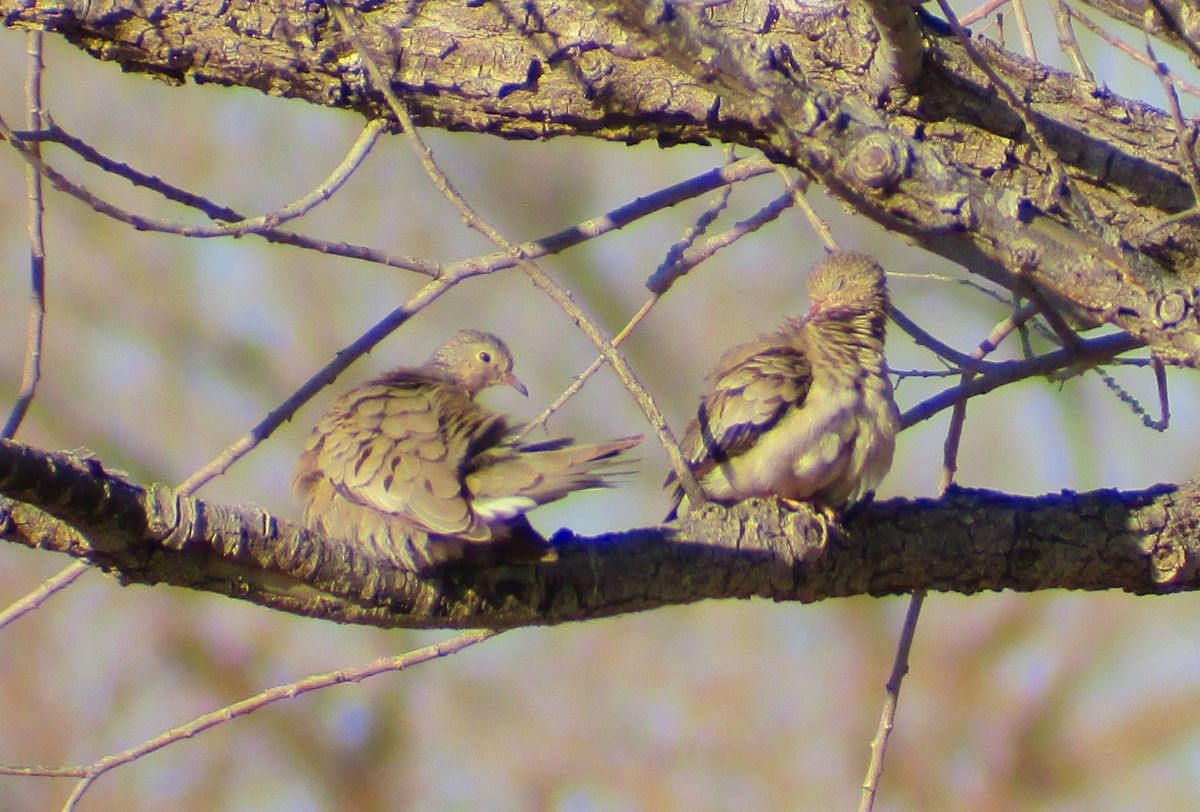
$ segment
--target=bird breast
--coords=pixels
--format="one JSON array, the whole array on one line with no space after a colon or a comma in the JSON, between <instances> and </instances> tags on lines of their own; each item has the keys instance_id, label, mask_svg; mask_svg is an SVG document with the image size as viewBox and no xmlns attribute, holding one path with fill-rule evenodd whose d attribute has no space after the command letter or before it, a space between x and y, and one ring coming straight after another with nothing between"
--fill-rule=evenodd
<instances>
[{"instance_id":1,"label":"bird breast","mask_svg":"<svg viewBox=\"0 0 1200 812\"><path fill-rule=\"evenodd\" d=\"M748 451L712 469L701 484L710 498L729 500L772 495L795 500L817 500L836 507L855 501L875 487L890 467L899 420L890 396L890 384L884 376L867 382L861 389L844 381L831 381L817 375L802 407L791 410Z\"/></svg>"}]
</instances>

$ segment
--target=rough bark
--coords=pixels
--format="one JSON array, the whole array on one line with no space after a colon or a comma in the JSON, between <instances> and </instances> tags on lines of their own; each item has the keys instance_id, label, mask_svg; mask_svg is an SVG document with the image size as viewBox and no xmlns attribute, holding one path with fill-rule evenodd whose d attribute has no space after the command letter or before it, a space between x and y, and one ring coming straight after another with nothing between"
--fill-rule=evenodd
<instances>
[{"instance_id":1,"label":"rough bark","mask_svg":"<svg viewBox=\"0 0 1200 812\"><path fill-rule=\"evenodd\" d=\"M558 560L533 566L449 570L421 577L376 566L344 548L255 509L207 504L155 485L144 489L103 469L96 460L43 452L10 441L0 444L0 539L63 552L106 570L124 584L169 584L215 592L298 614L387 627L504 627L563 623L713 598L757 598L806 602L860 594L885 595L925 589L972 593L984 590L1113 589L1156 595L1198 588L1200 485L1160 486L1141 492L1064 493L1024 499L986 491L956 490L939 500L894 500L869 506L836 526L805 508L794 510L773 501L751 500L728 509L712 504L675 523L588 538L561 533L554 539Z\"/></svg>"},{"instance_id":2,"label":"rough bark","mask_svg":"<svg viewBox=\"0 0 1200 812\"><path fill-rule=\"evenodd\" d=\"M420 124L518 138L582 135L626 141L730 141L756 148L811 175L863 215L1013 289L1041 288L1080 325L1114 323L1154 348L1165 360L1195 367L1200 359L1195 229L1186 222L1155 230L1165 215L1187 209L1195 202L1178 165L1172 120L1160 111L973 39L973 47L1001 82L1028 106L1020 112L942 23L914 10L925 47L921 72L908 85L879 89L876 60L896 61L866 3L804 11L778 2L743 0L712 6L631 2L469 3L429 0L361 4L351 14L365 41ZM97 56L165 79L241 85L318 104L385 116L385 105L367 83L357 54L322 4L288 0L265 2L60 3L0 0L5 24L58 32Z\"/></svg>"},{"instance_id":3,"label":"rough bark","mask_svg":"<svg viewBox=\"0 0 1200 812\"><path fill-rule=\"evenodd\" d=\"M825 10L746 0L714 5L623 2L383 2L351 6L352 20L420 125L528 139L574 134L621 141L738 142L798 168L867 217L1012 289L1046 294L1076 326L1114 324L1170 362L1200 364L1195 226L1182 219L1159 229L1164 217L1196 203L1178 163L1173 123L1162 112L1001 50L985 40L972 40L973 54L939 21L916 10L907 21L886 3L860 2ZM261 512L210 505L114 478L99 465L5 443L0 452L0 538L68 553L109 570L125 583L166 583L206 589L299 613L384 626L505 626L568 621L714 597L749 597L809 601L850 594L888 594L922 588L949 590L1076 588L1161 593L1195 588L1199 485L1162 486L1138 493L1103 492L1024 498L957 490L941 500L894 501L865 508L827 539L815 517L767 503L705 509L679 523L590 539L561 536L558 561L535 567L453 572L425 579L380 570ZM322 4L292 0L257 2L0 2L5 26L46 28L98 57L163 79L239 85L369 116L389 115L379 95L367 85L359 56Z\"/></svg>"}]
</instances>

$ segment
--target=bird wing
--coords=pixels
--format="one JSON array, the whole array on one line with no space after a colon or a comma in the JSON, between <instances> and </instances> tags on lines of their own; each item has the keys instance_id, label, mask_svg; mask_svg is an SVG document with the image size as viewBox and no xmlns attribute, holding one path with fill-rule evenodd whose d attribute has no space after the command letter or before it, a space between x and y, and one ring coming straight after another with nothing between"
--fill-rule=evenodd
<instances>
[{"instance_id":1,"label":"bird wing","mask_svg":"<svg viewBox=\"0 0 1200 812\"><path fill-rule=\"evenodd\" d=\"M712 386L701 401L696 417L689 423L681 443L681 450L697 478L701 478L713 468L747 451L792 408L802 406L811 386L811 365L794 334L781 332L734 348L725 354L708 378ZM677 480L673 472L665 484L669 486Z\"/></svg>"},{"instance_id":2,"label":"bird wing","mask_svg":"<svg viewBox=\"0 0 1200 812\"><path fill-rule=\"evenodd\" d=\"M613 466L618 463L617 456L641 441L641 435L594 444L577 445L569 438L524 445L500 445L473 457L466 482L476 512L484 521L497 521L511 518L538 505L559 499L574 491L609 486L611 477L622 473Z\"/></svg>"},{"instance_id":3,"label":"bird wing","mask_svg":"<svg viewBox=\"0 0 1200 812\"><path fill-rule=\"evenodd\" d=\"M481 408L455 385L408 370L356 389L339 399L323 418L306 453L345 498L386 513L434 534L455 536L470 540L485 540L490 536L487 526L474 515L462 482L472 456L497 441L508 428L503 416ZM308 467L302 462L297 485Z\"/></svg>"}]
</instances>

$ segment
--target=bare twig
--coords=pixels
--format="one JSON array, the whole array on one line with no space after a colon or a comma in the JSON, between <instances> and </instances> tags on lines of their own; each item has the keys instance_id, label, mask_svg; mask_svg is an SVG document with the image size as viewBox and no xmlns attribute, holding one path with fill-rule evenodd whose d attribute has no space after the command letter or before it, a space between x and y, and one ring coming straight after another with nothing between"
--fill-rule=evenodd
<instances>
[{"instance_id":1,"label":"bare twig","mask_svg":"<svg viewBox=\"0 0 1200 812\"><path fill-rule=\"evenodd\" d=\"M673 265L658 268L647 280L646 287L660 297L681 277L719 251L776 219L788 208L794 204L792 194L785 194L773 200L750 217L737 223L730 229L705 241L703 245L685 251Z\"/></svg>"},{"instance_id":2,"label":"bare twig","mask_svg":"<svg viewBox=\"0 0 1200 812\"><path fill-rule=\"evenodd\" d=\"M938 490L943 493L953 484L957 468L957 459L962 431L965 424L966 399L955 404L944 445L943 468ZM993 352L1006 338L1039 313L1039 306L1035 303L1031 302L1013 313L995 326L991 332L972 353L972 358L981 361ZM974 371L968 369L963 372L961 382L965 386L976 375Z\"/></svg>"},{"instance_id":3,"label":"bare twig","mask_svg":"<svg viewBox=\"0 0 1200 812\"><path fill-rule=\"evenodd\" d=\"M1003 6L1008 4L1010 0L989 0L982 5L968 13L963 15L960 20L961 24L965 26L971 25L988 16Z\"/></svg>"},{"instance_id":4,"label":"bare twig","mask_svg":"<svg viewBox=\"0 0 1200 812\"><path fill-rule=\"evenodd\" d=\"M451 655L501 633L493 630L471 630L447 640L394 657L380 659L363 667L339 670L310 676L294 682L277 686L171 729L130 749L110 755L86 766L61 768L51 767L0 767L0 774L81 778L65 804L64 811L73 810L91 785L105 773L172 744L188 739L230 720L251 714L271 704L339 684L356 683L381 674L402 671L423 663Z\"/></svg>"},{"instance_id":5,"label":"bare twig","mask_svg":"<svg viewBox=\"0 0 1200 812\"><path fill-rule=\"evenodd\" d=\"M645 317L674 281L717 252L776 218L792 204L791 195L784 195L763 207L751 217L736 224L730 229L709 239L701 247L688 249L685 245L694 239L696 229L690 229L687 239L670 247L664 261L645 284L653 293L612 341L614 347L619 346ZM605 356L599 355L550 406L524 426L515 437L519 440L525 436L536 426L544 426L551 415L580 390L586 382L604 364ZM716 207L706 208L705 217ZM724 199L718 202L723 209Z\"/></svg>"},{"instance_id":6,"label":"bare twig","mask_svg":"<svg viewBox=\"0 0 1200 812\"><path fill-rule=\"evenodd\" d=\"M863 785L859 808L860 812L870 812L873 807L883 768L887 742L893 727L902 682L908 671L909 656L926 591L918 589L912 593L893 663L893 668L885 688L885 700L879 725L871 746L871 758Z\"/></svg>"},{"instance_id":7,"label":"bare twig","mask_svg":"<svg viewBox=\"0 0 1200 812\"><path fill-rule=\"evenodd\" d=\"M1025 12L1023 0L1011 0L1013 11L1017 21L1017 25L1024 49L1027 57L1034 61L1039 61L1036 51L1028 18Z\"/></svg>"},{"instance_id":8,"label":"bare twig","mask_svg":"<svg viewBox=\"0 0 1200 812\"><path fill-rule=\"evenodd\" d=\"M1156 71L1158 70L1156 63L1151 59L1116 36L1103 29L1076 9L1068 7L1069 14L1092 33L1101 38L1110 45L1136 61ZM1200 88L1188 82L1173 72L1169 74L1172 83L1190 95L1200 97Z\"/></svg>"},{"instance_id":9,"label":"bare twig","mask_svg":"<svg viewBox=\"0 0 1200 812\"><path fill-rule=\"evenodd\" d=\"M32 166L56 188L79 199L96 211L140 230L197 238L235 237L271 228L276 224L302 215L333 194L349 177L382 130L383 124L369 123L347 156L331 175L311 192L275 212L246 220L213 226L195 226L163 220L158 220L131 213L95 196L84 187L72 181L43 161L33 145L27 144L0 119L0 135Z\"/></svg>"},{"instance_id":10,"label":"bare twig","mask_svg":"<svg viewBox=\"0 0 1200 812\"><path fill-rule=\"evenodd\" d=\"M545 426L551 416L571 398L581 390L585 384L605 363L605 357L599 354L550 405L541 413L526 423L514 436L514 441L519 441L537 426ZM620 332L612 339L612 345L616 347L622 344L647 315L660 298L657 294L648 298Z\"/></svg>"},{"instance_id":11,"label":"bare twig","mask_svg":"<svg viewBox=\"0 0 1200 812\"><path fill-rule=\"evenodd\" d=\"M1165 369L1162 363L1157 357L1152 355L1150 359L1146 359L1153 369L1155 374L1160 416L1156 418L1152 417L1136 398L1127 391L1110 375L1102 369L1096 367L1095 371L1110 390L1138 416L1146 427L1159 432L1165 431L1169 426L1170 414L1168 390Z\"/></svg>"},{"instance_id":12,"label":"bare twig","mask_svg":"<svg viewBox=\"0 0 1200 812\"><path fill-rule=\"evenodd\" d=\"M1124 332L1120 332L1082 341L1075 353L1063 348L1027 360L991 362L990 371L979 375L969 382L944 390L902 413L901 423L905 428L923 421L963 400L990 392L1004 385L1079 364L1094 364L1107 361L1122 353L1144 346L1144 342Z\"/></svg>"},{"instance_id":13,"label":"bare twig","mask_svg":"<svg viewBox=\"0 0 1200 812\"><path fill-rule=\"evenodd\" d=\"M827 222L817 214L809 202L805 193L806 187L797 182L793 176L781 165L777 165L776 170L783 180L790 196L805 217L828 251L833 252L840 250L839 245L833 237L832 232Z\"/></svg>"},{"instance_id":14,"label":"bare twig","mask_svg":"<svg viewBox=\"0 0 1200 812\"><path fill-rule=\"evenodd\" d=\"M175 186L158 177L146 174L128 165L104 155L85 141L69 133L55 122L47 120L41 129L35 130L14 131L15 136L28 143L56 143L74 152L83 160L96 166L105 172L125 179L134 185L157 193L167 199L198 210L211 219L231 222L244 219L243 215L230 208L215 203L205 198Z\"/></svg>"},{"instance_id":15,"label":"bare twig","mask_svg":"<svg viewBox=\"0 0 1200 812\"><path fill-rule=\"evenodd\" d=\"M926 595L925 590L917 590L912 593L893 665L893 669L886 687L885 700L876 734L871 743L871 756L860 802L860 812L869 812L873 807L898 704L900 688L908 669L908 658L920 614ZM956 471L961 435L965 420L966 400L956 403L944 443L943 463L939 491L944 494L953 482ZM1035 304L1030 304L997 324L971 355L973 360L980 361L995 350L1004 339L1039 312ZM967 383L976 373L966 368L962 374L962 383Z\"/></svg>"},{"instance_id":16,"label":"bare twig","mask_svg":"<svg viewBox=\"0 0 1200 812\"><path fill-rule=\"evenodd\" d=\"M0 629L36 609L57 592L69 586L85 572L91 569L91 565L81 561L76 561L45 581L41 585L0 612Z\"/></svg>"},{"instance_id":17,"label":"bare twig","mask_svg":"<svg viewBox=\"0 0 1200 812\"><path fill-rule=\"evenodd\" d=\"M727 207L732 190L732 186L725 186L717 197L710 202L677 242L670 246L656 272L659 273L676 263L687 249L691 248L700 237L707 233L708 229L718 218ZM730 146L726 153L727 157L726 165L734 164L734 151Z\"/></svg>"},{"instance_id":18,"label":"bare twig","mask_svg":"<svg viewBox=\"0 0 1200 812\"><path fill-rule=\"evenodd\" d=\"M968 354L958 351L931 335L917 324L893 304L890 308L889 314L894 322L920 346L927 348L941 358L954 364L960 368L973 369L977 371L987 371L993 367L993 363L981 361Z\"/></svg>"},{"instance_id":19,"label":"bare twig","mask_svg":"<svg viewBox=\"0 0 1200 812\"><path fill-rule=\"evenodd\" d=\"M961 375L961 370L948 368L931 370L925 369L889 369L890 373L899 381L909 378L934 378L957 377Z\"/></svg>"},{"instance_id":20,"label":"bare twig","mask_svg":"<svg viewBox=\"0 0 1200 812\"><path fill-rule=\"evenodd\" d=\"M1187 167L1186 179L1193 194L1193 207L1200 206L1200 171L1195 154L1189 146L1188 134L1191 128L1185 122L1176 90L1170 79L1170 70L1166 64L1158 61L1155 55L1150 38L1150 33L1146 31L1146 50L1148 58L1154 62L1154 71L1168 100L1175 129L1175 144L1180 167Z\"/></svg>"},{"instance_id":21,"label":"bare twig","mask_svg":"<svg viewBox=\"0 0 1200 812\"><path fill-rule=\"evenodd\" d=\"M45 269L46 253L43 225L44 211L42 177L34 167L27 165L25 173L27 200L27 224L30 264L30 305L27 320L26 346L20 386L16 399L0 434L3 438L13 438L34 398L41 374L41 361L46 313L45 302ZM41 82L44 65L42 58L43 32L31 31L26 34L27 53L26 104L26 121L30 128L40 128L43 117ZM39 154L35 145L32 152Z\"/></svg>"},{"instance_id":22,"label":"bare twig","mask_svg":"<svg viewBox=\"0 0 1200 812\"><path fill-rule=\"evenodd\" d=\"M222 474L233 464L269 436L320 390L334 381L346 368L457 283L473 276L494 273L514 266L517 262L509 253L498 253L448 264L403 306L389 314L349 346L337 353L335 358L248 432L178 486L182 493L191 493L213 478ZM641 217L720 187L771 171L771 164L764 159L745 159L734 164L709 171L641 198L631 203L546 237L518 246L526 256L541 256L558 252L588 240L621 228Z\"/></svg>"},{"instance_id":23,"label":"bare twig","mask_svg":"<svg viewBox=\"0 0 1200 812\"><path fill-rule=\"evenodd\" d=\"M1073 64L1078 75L1090 82L1095 83L1095 78L1083 55L1074 32L1069 8L1064 0L1051 0L1051 7L1058 32L1058 39L1060 47L1067 53Z\"/></svg>"}]
</instances>

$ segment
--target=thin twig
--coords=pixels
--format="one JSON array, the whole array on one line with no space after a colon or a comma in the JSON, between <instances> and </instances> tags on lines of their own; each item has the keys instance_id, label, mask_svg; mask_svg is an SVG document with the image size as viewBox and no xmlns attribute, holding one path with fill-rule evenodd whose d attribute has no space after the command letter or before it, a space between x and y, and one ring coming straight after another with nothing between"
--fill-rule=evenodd
<instances>
[{"instance_id":1,"label":"thin twig","mask_svg":"<svg viewBox=\"0 0 1200 812\"><path fill-rule=\"evenodd\" d=\"M484 272L465 270L454 276L445 276L428 282L402 306L391 312L347 347L336 354L335 358L313 376L248 432L221 452L218 456L195 472L175 489L182 494L190 495L207 482L227 471L229 467L268 437L310 399L326 386L333 382L346 368L415 315L460 281Z\"/></svg>"},{"instance_id":2,"label":"thin twig","mask_svg":"<svg viewBox=\"0 0 1200 812\"><path fill-rule=\"evenodd\" d=\"M46 314L45 299L45 275L46 253L43 224L44 207L42 177L34 167L26 165L27 220L30 266L30 303L27 321L26 345L20 387L12 408L0 434L3 438L13 438L34 398L41 374L41 362ZM30 128L38 128L42 125L43 113L41 88L44 65L42 57L43 32L31 31L26 34L27 54L26 97L26 122ZM32 148L35 154L40 154L36 146Z\"/></svg>"},{"instance_id":3,"label":"thin twig","mask_svg":"<svg viewBox=\"0 0 1200 812\"><path fill-rule=\"evenodd\" d=\"M69 586L83 574L93 567L84 561L76 561L45 581L31 592L11 604L0 612L0 629L36 609L57 592Z\"/></svg>"},{"instance_id":4,"label":"thin twig","mask_svg":"<svg viewBox=\"0 0 1200 812\"><path fill-rule=\"evenodd\" d=\"M925 420L963 400L990 392L1007 384L1048 373L1070 366L1105 362L1124 352L1144 346L1144 341L1123 332L1119 332L1081 341L1076 353L1062 348L1027 360L990 362L991 371L980 375L969 382L946 389L911 408L902 414L901 425L905 428Z\"/></svg>"},{"instance_id":5,"label":"thin twig","mask_svg":"<svg viewBox=\"0 0 1200 812\"><path fill-rule=\"evenodd\" d=\"M1146 427L1159 432L1165 431L1169 426L1170 414L1168 390L1165 369L1160 359L1152 355L1150 359L1146 359L1154 369L1160 416L1156 418L1152 417L1136 398L1127 391L1109 374L1098 367L1094 370L1110 390L1138 416Z\"/></svg>"},{"instance_id":6,"label":"thin twig","mask_svg":"<svg viewBox=\"0 0 1200 812\"><path fill-rule=\"evenodd\" d=\"M526 423L513 437L514 442L519 441L529 434L536 427L545 426L551 416L571 398L581 390L585 384L605 363L605 357L599 354L550 405L541 413ZM652 295L643 304L620 332L611 341L615 348L623 343L626 339L648 314L660 298L658 295Z\"/></svg>"},{"instance_id":7,"label":"thin twig","mask_svg":"<svg viewBox=\"0 0 1200 812\"><path fill-rule=\"evenodd\" d=\"M953 482L957 469L957 461L962 431L965 424L966 399L955 404L944 445L943 466L938 492L944 493ZM990 333L971 354L973 359L981 361L997 349L1006 338L1040 312L1037 303L1030 302L997 324ZM965 386L976 375L974 371L968 369L963 371L961 382Z\"/></svg>"},{"instance_id":8,"label":"thin twig","mask_svg":"<svg viewBox=\"0 0 1200 812\"><path fill-rule=\"evenodd\" d=\"M902 682L909 669L909 656L921 610L926 594L925 590L916 590L911 594L891 673L885 688L885 700L879 726L871 745L871 758L863 785L859 808L860 812L870 812L873 808L886 752L886 745L893 727Z\"/></svg>"},{"instance_id":9,"label":"thin twig","mask_svg":"<svg viewBox=\"0 0 1200 812\"><path fill-rule=\"evenodd\" d=\"M329 7L342 30L353 43L375 89L383 95L435 187L455 207L467 225L485 236L499 248L509 253L530 279L576 322L582 331L605 357L643 412L648 422L659 438L686 493L697 504L703 501L703 493L687 465L674 435L654 400L610 341L569 295L486 220L460 195L435 160L431 151L419 134L405 106L396 95L362 41L343 7L334 1Z\"/></svg>"},{"instance_id":10,"label":"thin twig","mask_svg":"<svg viewBox=\"0 0 1200 812\"><path fill-rule=\"evenodd\" d=\"M107 756L89 765L70 768L42 767L0 767L0 774L39 776L68 776L81 778L65 804L64 811L73 810L83 795L97 779L107 772L169 745L188 739L230 720L248 715L274 703L335 685L358 682L385 673L403 671L419 664L451 655L497 635L500 631L483 629L467 631L445 641L389 658L383 658L360 668L338 670L310 676L294 682L277 686L171 729L130 749Z\"/></svg>"},{"instance_id":11,"label":"thin twig","mask_svg":"<svg viewBox=\"0 0 1200 812\"><path fill-rule=\"evenodd\" d=\"M1061 48L1067 53L1073 64L1077 73L1088 82L1095 83L1095 78L1083 55L1074 32L1069 9L1064 0L1051 0L1051 6L1058 33L1058 41Z\"/></svg>"},{"instance_id":12,"label":"thin twig","mask_svg":"<svg viewBox=\"0 0 1200 812\"><path fill-rule=\"evenodd\" d=\"M960 23L965 26L971 25L980 20L990 15L1001 7L1007 4L1010 0L989 0L981 6L963 15L960 20Z\"/></svg>"},{"instance_id":13,"label":"thin twig","mask_svg":"<svg viewBox=\"0 0 1200 812\"><path fill-rule=\"evenodd\" d=\"M908 378L934 378L957 377L961 375L961 370L955 369L942 369L938 370L916 369L899 369L889 368L891 375L901 381Z\"/></svg>"},{"instance_id":14,"label":"thin twig","mask_svg":"<svg viewBox=\"0 0 1200 812\"><path fill-rule=\"evenodd\" d=\"M331 383L355 361L457 283L473 276L489 274L512 267L516 262L508 253L498 253L448 264L428 283L401 307L390 313L353 343L336 354L334 360L325 366L247 433L225 449L215 458L190 476L177 489L188 495L226 470L270 435L320 390ZM771 171L771 164L763 159L748 159L704 173L646 196L609 212L553 234L519 246L523 254L534 257L555 253L620 228L647 214L663 209L721 186L738 182Z\"/></svg>"},{"instance_id":15,"label":"thin twig","mask_svg":"<svg viewBox=\"0 0 1200 812\"><path fill-rule=\"evenodd\" d=\"M386 130L386 122L378 119L369 120L341 162L320 184L303 196L273 212L227 224L221 228L230 236L238 237L271 229L307 214L321 203L330 199L348 180L361 165L379 138Z\"/></svg>"},{"instance_id":16,"label":"thin twig","mask_svg":"<svg viewBox=\"0 0 1200 812\"><path fill-rule=\"evenodd\" d=\"M1011 4L1017 21L1017 25L1024 49L1027 57L1036 62L1040 61L1037 55L1028 18L1025 12L1023 0L1011 0Z\"/></svg>"},{"instance_id":17,"label":"thin twig","mask_svg":"<svg viewBox=\"0 0 1200 812\"><path fill-rule=\"evenodd\" d=\"M1091 32L1122 53L1140 63L1157 71L1155 62L1116 36L1103 29L1076 9L1068 6L1068 11L1073 18L1078 21ZM1193 85L1172 72L1170 76L1172 83L1190 95L1200 97L1200 88Z\"/></svg>"},{"instance_id":18,"label":"thin twig","mask_svg":"<svg viewBox=\"0 0 1200 812\"><path fill-rule=\"evenodd\" d=\"M889 310L889 314L894 322L917 344L930 350L940 357L954 364L960 368L972 369L978 371L987 371L994 368L994 363L981 361L968 354L960 352L934 337L918 325L892 303Z\"/></svg>"},{"instance_id":19,"label":"thin twig","mask_svg":"<svg viewBox=\"0 0 1200 812\"><path fill-rule=\"evenodd\" d=\"M776 218L792 204L791 197L786 195L768 204L751 217L737 223L730 229L709 239L699 247L687 248L685 243L691 243L696 235L697 227L690 229L684 240L675 244L669 249L665 260L647 280L646 285L653 293L643 304L626 325L613 339L613 347L619 346L642 321L674 281L717 252ZM550 417L571 397L578 393L586 382L604 365L605 357L599 354L563 393L540 414L528 422L513 438L518 441L525 436L536 426L544 426ZM697 224L706 227L710 221L706 216L716 208L724 208L726 195L713 206L708 208Z\"/></svg>"},{"instance_id":20,"label":"thin twig","mask_svg":"<svg viewBox=\"0 0 1200 812\"><path fill-rule=\"evenodd\" d=\"M14 132L16 136L26 142L54 142L72 150L84 160L135 185L154 192L166 199L195 209L213 220L231 222L243 221L247 218L236 210L174 186L154 176L148 175L102 154L82 140L68 133L58 125L53 123L42 131ZM325 254L357 259L435 277L441 272L440 265L415 258L390 255L365 246L317 239L282 229L263 228L254 235L276 244L285 244Z\"/></svg>"},{"instance_id":21,"label":"thin twig","mask_svg":"<svg viewBox=\"0 0 1200 812\"><path fill-rule=\"evenodd\" d=\"M215 203L205 198L175 186L155 176L146 174L124 163L108 157L82 139L71 134L55 122L47 120L41 129L34 130L14 131L16 137L27 143L54 143L65 147L75 153L83 160L96 166L105 172L125 179L134 185L154 192L167 199L198 210L211 219L231 222L241 220L245 217L232 209Z\"/></svg>"},{"instance_id":22,"label":"thin twig","mask_svg":"<svg viewBox=\"0 0 1200 812\"><path fill-rule=\"evenodd\" d=\"M588 240L621 228L648 215L719 188L772 171L773 163L760 156L755 156L705 172L637 199L602 215L542 238L521 244L521 252L532 258L558 253ZM444 265L414 257L393 255L365 246L321 240L281 229L261 229L254 234L273 243L285 244L329 255L341 256L410 271L435 278L443 274L455 276L466 266L487 273L512 267L517 263L508 252L499 252L461 260ZM73 150L84 159L135 184L156 192L165 198L194 208L214 220L241 221L247 218L235 210L173 186L104 156L81 140L67 133L54 123L44 130L13 133L26 142L52 141Z\"/></svg>"},{"instance_id":23,"label":"thin twig","mask_svg":"<svg viewBox=\"0 0 1200 812\"><path fill-rule=\"evenodd\" d=\"M786 193L761 208L752 216L735 224L732 228L707 240L700 246L685 251L675 264L665 267L661 267L647 279L646 287L660 297L681 277L719 251L776 219L786 210L793 205L793 196Z\"/></svg>"},{"instance_id":24,"label":"thin twig","mask_svg":"<svg viewBox=\"0 0 1200 812\"><path fill-rule=\"evenodd\" d=\"M840 247L834 238L828 222L819 216L808 200L806 195L807 185L798 183L792 175L781 165L776 165L777 172L783 180L790 196L829 252L839 252Z\"/></svg>"},{"instance_id":25,"label":"thin twig","mask_svg":"<svg viewBox=\"0 0 1200 812\"><path fill-rule=\"evenodd\" d=\"M1168 100L1175 129L1175 142L1177 157L1181 167L1187 167L1186 179L1193 194L1193 207L1200 206L1200 171L1195 154L1188 144L1188 134L1190 130L1184 119L1176 89L1169 79L1170 71L1167 65L1157 60L1153 49L1149 31L1145 31L1147 56L1155 63L1154 71Z\"/></svg>"},{"instance_id":26,"label":"thin twig","mask_svg":"<svg viewBox=\"0 0 1200 812\"><path fill-rule=\"evenodd\" d=\"M871 743L871 756L860 802L860 812L869 812L873 807L898 704L900 688L908 669L908 656L926 594L923 589L912 593L891 673L885 692L885 700L876 734ZM965 421L966 399L956 403L944 443L943 461L939 492L944 494L954 481L962 431ZM972 360L981 361L993 352L1010 335L1038 313L1037 305L1030 303L997 324L971 354ZM962 374L962 383L966 385L976 373L967 368Z\"/></svg>"},{"instance_id":27,"label":"thin twig","mask_svg":"<svg viewBox=\"0 0 1200 812\"><path fill-rule=\"evenodd\" d=\"M706 233L710 227L727 207L732 190L732 186L724 186L717 197L708 204L692 224L685 231L680 240L670 246L658 268L656 274L673 265L679 261L685 251L692 247L698 239ZM726 153L726 166L734 163L734 151L730 146Z\"/></svg>"},{"instance_id":28,"label":"thin twig","mask_svg":"<svg viewBox=\"0 0 1200 812\"><path fill-rule=\"evenodd\" d=\"M98 212L140 230L197 238L236 237L270 228L276 223L296 218L330 196L349 178L379 134L380 124L368 125L346 158L329 177L311 192L275 212L238 222L211 226L196 226L164 220L156 220L131 213L95 196L84 187L70 180L41 159L33 145L27 144L0 119L0 135L31 165L58 189L77 198Z\"/></svg>"}]
</instances>

